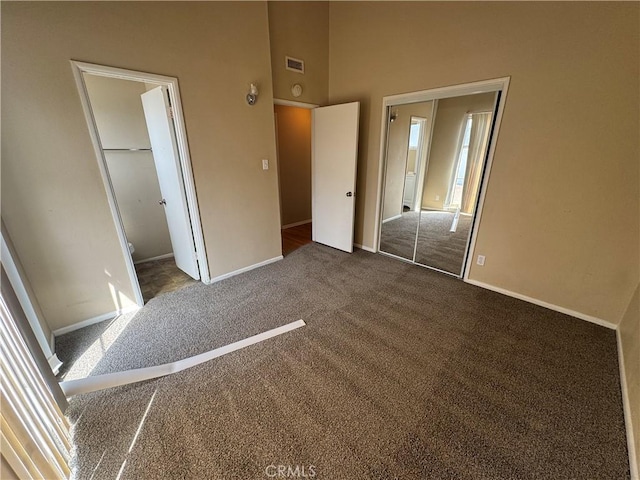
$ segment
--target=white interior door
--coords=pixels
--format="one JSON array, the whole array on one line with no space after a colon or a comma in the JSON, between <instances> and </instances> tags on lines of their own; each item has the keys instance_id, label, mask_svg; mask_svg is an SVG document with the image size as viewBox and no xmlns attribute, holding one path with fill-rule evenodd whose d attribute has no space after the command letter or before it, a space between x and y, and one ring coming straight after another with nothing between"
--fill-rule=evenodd
<instances>
[{"instance_id":1,"label":"white interior door","mask_svg":"<svg viewBox=\"0 0 640 480\"><path fill-rule=\"evenodd\" d=\"M403 201L403 207L407 207L412 208L414 204L415 195L416 179L416 174L413 172L405 174L404 190Z\"/></svg>"},{"instance_id":2,"label":"white interior door","mask_svg":"<svg viewBox=\"0 0 640 480\"><path fill-rule=\"evenodd\" d=\"M312 237L314 241L351 253L353 249L358 134L359 116L359 102L317 108L312 111Z\"/></svg>"},{"instance_id":3,"label":"white interior door","mask_svg":"<svg viewBox=\"0 0 640 480\"><path fill-rule=\"evenodd\" d=\"M191 223L189 215L174 129L171 117L166 87L158 87L141 95L144 112L161 192L163 199L157 199L163 203L171 240L176 266L195 279L200 277Z\"/></svg>"}]
</instances>

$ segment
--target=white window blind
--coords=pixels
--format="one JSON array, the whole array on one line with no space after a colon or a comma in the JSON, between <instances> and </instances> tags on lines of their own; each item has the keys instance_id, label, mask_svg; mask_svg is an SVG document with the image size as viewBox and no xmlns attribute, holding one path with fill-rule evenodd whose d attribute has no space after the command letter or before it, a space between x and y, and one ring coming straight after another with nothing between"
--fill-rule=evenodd
<instances>
[{"instance_id":1,"label":"white window blind","mask_svg":"<svg viewBox=\"0 0 640 480\"><path fill-rule=\"evenodd\" d=\"M1 366L0 411L0 449L3 457L20 479L67 479L70 474L69 464L70 450L69 425L56 403L19 332L3 298L0 296L0 362Z\"/></svg>"}]
</instances>

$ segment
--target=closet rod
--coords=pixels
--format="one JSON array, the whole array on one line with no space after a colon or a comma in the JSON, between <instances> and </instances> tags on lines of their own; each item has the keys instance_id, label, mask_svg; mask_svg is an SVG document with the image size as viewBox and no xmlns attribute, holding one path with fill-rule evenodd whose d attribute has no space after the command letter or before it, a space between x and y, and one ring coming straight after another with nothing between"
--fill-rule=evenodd
<instances>
[{"instance_id":1,"label":"closet rod","mask_svg":"<svg viewBox=\"0 0 640 480\"><path fill-rule=\"evenodd\" d=\"M105 148L107 149L103 149L103 151L118 151L133 152L152 151L152 149L150 148Z\"/></svg>"}]
</instances>

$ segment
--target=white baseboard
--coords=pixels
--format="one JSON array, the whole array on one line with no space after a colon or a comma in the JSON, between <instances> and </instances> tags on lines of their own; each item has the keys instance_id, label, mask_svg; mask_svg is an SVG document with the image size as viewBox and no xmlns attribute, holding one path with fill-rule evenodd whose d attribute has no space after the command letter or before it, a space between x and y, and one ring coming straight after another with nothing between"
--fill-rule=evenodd
<instances>
[{"instance_id":1,"label":"white baseboard","mask_svg":"<svg viewBox=\"0 0 640 480\"><path fill-rule=\"evenodd\" d=\"M56 337L103 321L109 320L118 316L124 314L139 310L141 307L135 305L133 306L99 315L76 323L68 326L57 329L52 332Z\"/></svg>"},{"instance_id":2,"label":"white baseboard","mask_svg":"<svg viewBox=\"0 0 640 480\"><path fill-rule=\"evenodd\" d=\"M221 275L217 276L211 279L208 283L209 284L215 283L220 281L240 274L281 260L284 258L282 255L275 257L237 270Z\"/></svg>"},{"instance_id":3,"label":"white baseboard","mask_svg":"<svg viewBox=\"0 0 640 480\"><path fill-rule=\"evenodd\" d=\"M51 357L48 358L48 362L55 376L56 375L57 375L63 363L57 356L58 355L54 353Z\"/></svg>"},{"instance_id":4,"label":"white baseboard","mask_svg":"<svg viewBox=\"0 0 640 480\"><path fill-rule=\"evenodd\" d=\"M169 258L174 257L174 253L167 253L169 254L165 254L140 260L135 261L134 264L135 265L148 262L166 259Z\"/></svg>"},{"instance_id":5,"label":"white baseboard","mask_svg":"<svg viewBox=\"0 0 640 480\"><path fill-rule=\"evenodd\" d=\"M388 222L391 221L398 219L402 217L402 214L400 214L389 218L382 221L383 224Z\"/></svg>"},{"instance_id":6,"label":"white baseboard","mask_svg":"<svg viewBox=\"0 0 640 480\"><path fill-rule=\"evenodd\" d=\"M565 314L608 328L615 330L617 329L617 325L611 322L595 317L563 307L549 303L495 286L482 282L470 279L464 279L465 282L490 290L537 305Z\"/></svg>"},{"instance_id":7,"label":"white baseboard","mask_svg":"<svg viewBox=\"0 0 640 480\"><path fill-rule=\"evenodd\" d=\"M284 230L290 228L307 224L312 223L312 219L308 219L303 221L292 223L285 225L284 224L281 228L281 230Z\"/></svg>"},{"instance_id":8,"label":"white baseboard","mask_svg":"<svg viewBox=\"0 0 640 480\"><path fill-rule=\"evenodd\" d=\"M372 253L376 253L376 252L373 248L359 244L354 243L353 245L358 248Z\"/></svg>"},{"instance_id":9,"label":"white baseboard","mask_svg":"<svg viewBox=\"0 0 640 480\"><path fill-rule=\"evenodd\" d=\"M67 398L78 394L87 393L123 385L131 384L173 374L233 352L294 330L306 325L304 321L302 319L233 343L225 346L171 363L150 367L134 369L108 374L99 375L61 382L60 385Z\"/></svg>"},{"instance_id":10,"label":"white baseboard","mask_svg":"<svg viewBox=\"0 0 640 480\"><path fill-rule=\"evenodd\" d=\"M620 375L621 386L626 433L631 477L632 480L640 480L640 468L636 456L635 443L629 395L625 372L624 355L621 339L620 329L616 331L618 354L618 359Z\"/></svg>"}]
</instances>

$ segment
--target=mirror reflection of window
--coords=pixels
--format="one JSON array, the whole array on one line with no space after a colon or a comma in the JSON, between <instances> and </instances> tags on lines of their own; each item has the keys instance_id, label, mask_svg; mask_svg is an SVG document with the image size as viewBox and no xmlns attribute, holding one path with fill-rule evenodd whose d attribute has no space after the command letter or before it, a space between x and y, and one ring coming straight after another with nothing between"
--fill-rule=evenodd
<instances>
[{"instance_id":1,"label":"mirror reflection of window","mask_svg":"<svg viewBox=\"0 0 640 480\"><path fill-rule=\"evenodd\" d=\"M407 165L406 174L417 174L417 158L419 143L421 126L421 122L417 120L412 119L410 130L407 161Z\"/></svg>"},{"instance_id":2,"label":"mirror reflection of window","mask_svg":"<svg viewBox=\"0 0 640 480\"><path fill-rule=\"evenodd\" d=\"M426 119L421 117L411 116L407 146L404 189L403 200L403 212L414 211L419 211L419 197L420 183L418 176L423 158L424 131L426 123Z\"/></svg>"},{"instance_id":3,"label":"mirror reflection of window","mask_svg":"<svg viewBox=\"0 0 640 480\"><path fill-rule=\"evenodd\" d=\"M454 171L452 182L449 189L447 206L450 208L460 208L462 198L464 181L466 174L467 160L468 156L471 128L473 120L470 113L467 117L461 145L457 163L457 167Z\"/></svg>"},{"instance_id":4,"label":"mirror reflection of window","mask_svg":"<svg viewBox=\"0 0 640 480\"><path fill-rule=\"evenodd\" d=\"M467 114L456 166L453 172L445 206L448 209L454 209L470 215L475 208L476 200L484 161L486 156L492 118L492 112L481 112Z\"/></svg>"}]
</instances>

